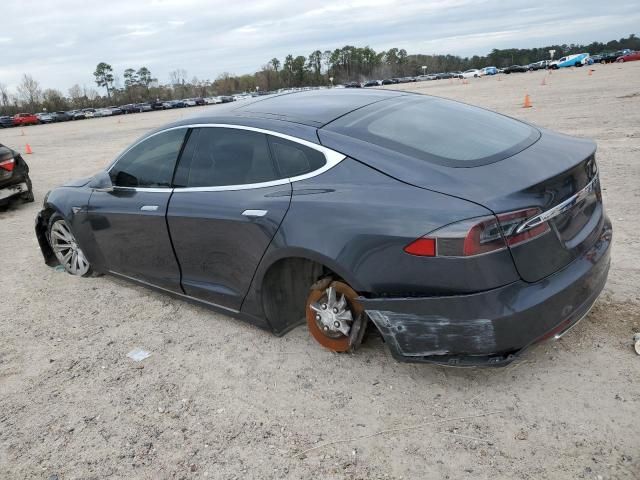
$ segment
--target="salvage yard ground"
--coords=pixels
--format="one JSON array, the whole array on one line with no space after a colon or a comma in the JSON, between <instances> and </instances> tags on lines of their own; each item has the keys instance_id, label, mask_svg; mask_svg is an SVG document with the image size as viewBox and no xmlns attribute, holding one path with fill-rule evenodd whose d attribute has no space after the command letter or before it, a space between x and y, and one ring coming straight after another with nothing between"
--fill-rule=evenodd
<instances>
[{"instance_id":1,"label":"salvage yard ground","mask_svg":"<svg viewBox=\"0 0 640 480\"><path fill-rule=\"evenodd\" d=\"M640 358L633 351L630 341L640 322L640 62L586 68L495 76L462 82L445 80L395 86L476 104L565 133L595 139L606 207L614 226L613 264L607 288L588 317L559 341L536 346L510 367L498 369L459 369L395 363L377 337L354 355L337 355L321 349L301 327L282 339L230 318L110 277L79 279L44 266L32 228L45 192L66 180L95 173L138 136L152 128L187 115L217 110L212 106L45 125L0 131L0 142L23 151L28 142L35 153L28 158L37 202L0 212L0 479L192 478L433 479L555 479L640 478ZM126 356L137 346L152 353L138 364ZM525 93L531 96L533 108L521 108Z\"/></svg>"}]
</instances>

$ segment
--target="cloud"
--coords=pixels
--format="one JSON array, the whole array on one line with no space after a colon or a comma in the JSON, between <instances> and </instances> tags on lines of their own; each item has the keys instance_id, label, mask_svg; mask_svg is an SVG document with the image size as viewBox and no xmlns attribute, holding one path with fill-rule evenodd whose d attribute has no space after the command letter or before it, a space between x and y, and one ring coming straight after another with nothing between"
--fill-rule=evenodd
<instances>
[{"instance_id":1,"label":"cloud","mask_svg":"<svg viewBox=\"0 0 640 480\"><path fill-rule=\"evenodd\" d=\"M43 86L66 90L73 84L94 86L92 73L97 63L103 61L111 64L120 77L125 69L147 66L161 82L166 82L170 71L180 68L201 79L213 79L225 71L239 74L254 72L275 56L281 59L288 54L307 55L314 50L334 49L345 45L370 46L375 49L404 48L410 53L486 54L493 48L542 46L554 43L586 43L596 40L605 41L635 32L640 18L635 2L616 0L604 2L594 0L538 1L512 0L508 2L497 0L263 0L255 3L201 0L154 0L147 2L116 0L87 4L85 0L24 0L20 2L3 2L3 30L1 39L0 81L14 88L23 73L31 73Z\"/></svg>"}]
</instances>

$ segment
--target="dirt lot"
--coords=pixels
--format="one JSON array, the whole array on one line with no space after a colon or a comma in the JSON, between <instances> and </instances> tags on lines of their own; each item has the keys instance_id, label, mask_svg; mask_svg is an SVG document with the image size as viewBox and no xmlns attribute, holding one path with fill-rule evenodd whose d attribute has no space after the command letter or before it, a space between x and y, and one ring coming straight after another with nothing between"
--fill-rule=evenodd
<instances>
[{"instance_id":1,"label":"dirt lot","mask_svg":"<svg viewBox=\"0 0 640 480\"><path fill-rule=\"evenodd\" d=\"M624 65L595 66L590 77L587 68L473 79L467 84L448 80L400 86L481 105L563 132L596 139L607 210L614 223L613 265L607 288L589 316L561 340L533 348L518 362L504 369L458 369L394 363L379 340L368 343L355 355L336 355L320 349L302 327L281 339L232 319L112 278L79 279L44 266L33 231L33 221L46 191L66 180L94 173L140 134L165 122L215 106L32 127L0 131L0 142L22 149L29 142L35 154L29 156L37 203L16 206L0 214L2 293L0 304L0 478L85 479L118 478L284 478L485 479L640 478L640 359L631 348L632 333L640 331L640 214L640 61ZM138 364L125 357L136 346L149 350L152 356ZM531 95L533 109L520 108L526 92Z\"/></svg>"}]
</instances>

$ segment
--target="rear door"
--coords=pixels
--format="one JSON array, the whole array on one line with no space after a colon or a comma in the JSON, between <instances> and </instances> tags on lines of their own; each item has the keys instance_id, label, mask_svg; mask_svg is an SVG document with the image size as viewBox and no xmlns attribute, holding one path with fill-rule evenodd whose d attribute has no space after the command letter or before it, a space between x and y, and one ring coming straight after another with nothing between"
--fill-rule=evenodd
<instances>
[{"instance_id":1,"label":"rear door","mask_svg":"<svg viewBox=\"0 0 640 480\"><path fill-rule=\"evenodd\" d=\"M182 294L180 286L180 271L170 242L165 216L172 191L171 180L187 130L183 128L162 132L144 140L125 153L109 171L114 188L109 192L94 190L91 195L88 213L88 221L95 240L96 252L87 252L89 258L96 258L103 262L107 270L134 278Z\"/></svg>"},{"instance_id":2,"label":"rear door","mask_svg":"<svg viewBox=\"0 0 640 480\"><path fill-rule=\"evenodd\" d=\"M238 128L206 127L193 130L178 166L174 180L174 190L167 213L167 220L177 258L182 269L182 286L186 294L214 304L235 310L239 310L259 262L276 232L289 207L291 196L291 186L287 177L278 170L271 157L268 139L265 133Z\"/></svg>"}]
</instances>

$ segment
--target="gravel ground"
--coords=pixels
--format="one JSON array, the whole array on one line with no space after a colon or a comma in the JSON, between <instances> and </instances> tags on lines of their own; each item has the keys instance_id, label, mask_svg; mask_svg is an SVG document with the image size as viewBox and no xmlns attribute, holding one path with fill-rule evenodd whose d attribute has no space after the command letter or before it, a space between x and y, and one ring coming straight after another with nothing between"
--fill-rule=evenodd
<instances>
[{"instance_id":1,"label":"gravel ground","mask_svg":"<svg viewBox=\"0 0 640 480\"><path fill-rule=\"evenodd\" d=\"M613 264L607 288L588 317L561 340L532 348L516 363L501 369L459 369L395 363L377 338L369 342L355 355L336 355L319 348L302 327L281 338L221 315L110 277L79 279L44 266L33 231L33 221L46 191L66 180L95 172L135 138L154 126L215 106L32 127L0 131L0 142L22 150L28 142L35 153L29 156L37 203L14 206L0 214L2 297L0 304L0 479L197 478L450 479L576 479L640 478L640 358L632 351L631 338L640 328L640 265L638 231L640 220L640 62L626 64L569 70L506 75L499 77L400 85L405 88L477 104L563 132L596 139L606 206L614 224ZM125 355L136 346L148 350L152 356L136 364ZM524 93L530 93L534 108L521 109Z\"/></svg>"}]
</instances>

